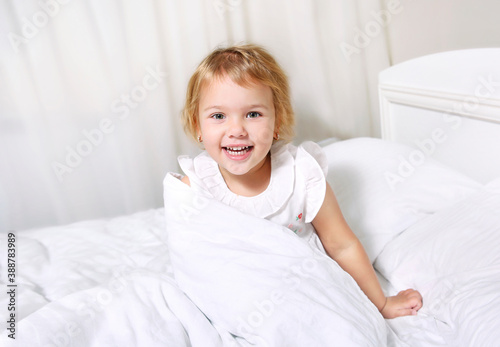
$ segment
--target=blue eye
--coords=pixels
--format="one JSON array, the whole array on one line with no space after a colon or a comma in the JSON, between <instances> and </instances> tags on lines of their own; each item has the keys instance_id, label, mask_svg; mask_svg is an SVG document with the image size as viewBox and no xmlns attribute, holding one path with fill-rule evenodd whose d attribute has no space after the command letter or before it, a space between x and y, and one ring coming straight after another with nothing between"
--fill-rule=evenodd
<instances>
[{"instance_id":1,"label":"blue eye","mask_svg":"<svg viewBox=\"0 0 500 347\"><path fill-rule=\"evenodd\" d=\"M253 112L249 112L247 115L247 118L256 118L260 116L261 116L261 114L257 112L251 111Z\"/></svg>"},{"instance_id":2,"label":"blue eye","mask_svg":"<svg viewBox=\"0 0 500 347\"><path fill-rule=\"evenodd\" d=\"M225 116L224 115L220 113L216 113L216 114L211 115L211 118L218 120L221 120L225 118Z\"/></svg>"}]
</instances>

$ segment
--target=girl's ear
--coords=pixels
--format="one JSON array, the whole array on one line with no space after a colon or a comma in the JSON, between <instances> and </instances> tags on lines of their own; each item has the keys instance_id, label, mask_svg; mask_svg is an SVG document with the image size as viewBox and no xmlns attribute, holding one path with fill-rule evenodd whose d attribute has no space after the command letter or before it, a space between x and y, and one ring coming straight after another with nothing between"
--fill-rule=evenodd
<instances>
[{"instance_id":1,"label":"girl's ear","mask_svg":"<svg viewBox=\"0 0 500 347\"><path fill-rule=\"evenodd\" d=\"M195 126L196 129L197 139L199 143L203 142L202 137L201 131L199 127L199 125L197 122Z\"/></svg>"},{"instance_id":2,"label":"girl's ear","mask_svg":"<svg viewBox=\"0 0 500 347\"><path fill-rule=\"evenodd\" d=\"M277 141L278 139L279 141L279 131L280 127L278 123L275 127L274 132L273 139Z\"/></svg>"}]
</instances>

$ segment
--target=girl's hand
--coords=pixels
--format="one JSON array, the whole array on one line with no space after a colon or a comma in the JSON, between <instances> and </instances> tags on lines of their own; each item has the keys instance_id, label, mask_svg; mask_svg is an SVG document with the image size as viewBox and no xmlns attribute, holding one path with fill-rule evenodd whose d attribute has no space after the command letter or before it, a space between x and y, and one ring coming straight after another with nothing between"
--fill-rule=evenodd
<instances>
[{"instance_id":1,"label":"girl's hand","mask_svg":"<svg viewBox=\"0 0 500 347\"><path fill-rule=\"evenodd\" d=\"M417 291L412 289L408 289L398 293L396 296L387 297L385 306L382 308L381 313L385 319L389 319L398 317L403 316L412 315L416 315L418 310L422 307L422 298L421 294Z\"/></svg>"}]
</instances>

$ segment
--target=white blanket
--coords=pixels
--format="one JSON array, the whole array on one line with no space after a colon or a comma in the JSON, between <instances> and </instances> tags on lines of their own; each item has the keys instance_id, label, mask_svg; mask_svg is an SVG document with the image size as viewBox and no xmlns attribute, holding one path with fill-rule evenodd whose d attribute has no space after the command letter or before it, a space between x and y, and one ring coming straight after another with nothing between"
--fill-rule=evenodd
<instances>
[{"instance_id":1,"label":"white blanket","mask_svg":"<svg viewBox=\"0 0 500 347\"><path fill-rule=\"evenodd\" d=\"M312 243L308 244L301 240L290 230L266 220L252 217L216 201L196 195L190 188L172 175L168 175L164 182L166 219L171 260L176 280L179 286L210 320L221 336L225 345L290 346L384 346L388 344L386 323L376 308L362 292L352 278Z\"/></svg>"},{"instance_id":2,"label":"white blanket","mask_svg":"<svg viewBox=\"0 0 500 347\"><path fill-rule=\"evenodd\" d=\"M165 232L163 208L105 220L88 221L62 226L16 232L17 287L16 292L15 331L6 330L5 320L1 331L0 346L71 346L75 347L102 346L180 346L221 346L220 337L206 318L178 287L173 278L167 248L160 238ZM0 306L5 309L8 303L9 296L0 295ZM6 257L2 257L0 267L6 269ZM5 234L0 234L0 244L5 246ZM2 287L6 288L5 277L1 277ZM15 340L7 337L14 332Z\"/></svg>"},{"instance_id":3,"label":"white blanket","mask_svg":"<svg viewBox=\"0 0 500 347\"><path fill-rule=\"evenodd\" d=\"M155 272L139 271L127 275L128 279L122 278L116 282L114 290L107 286L98 286L91 289L80 291L48 304L19 323L17 328L16 341L7 337L8 331L3 334L4 346L79 346L83 347L94 346L202 346L220 345L220 338L206 319L170 279L160 277Z\"/></svg>"},{"instance_id":4,"label":"white blanket","mask_svg":"<svg viewBox=\"0 0 500 347\"><path fill-rule=\"evenodd\" d=\"M68 225L16 232L16 311L15 340L10 339L5 318L0 326L0 346L147 346L206 347L237 346L303 346L350 345L379 346L386 345L387 328L383 319L350 277L323 253L299 240L293 232L267 221L249 217L216 203L193 197L188 187L173 177L172 186L166 185L167 226L163 209L152 210L115 218L81 222ZM0 306L6 309L10 297L4 293L0 298ZM5 274L7 256L0 259L0 271ZM0 234L0 245L6 246L6 234ZM170 250L165 242L167 234L171 236ZM6 288L6 277L2 276L0 283ZM179 283L174 279L173 267Z\"/></svg>"}]
</instances>

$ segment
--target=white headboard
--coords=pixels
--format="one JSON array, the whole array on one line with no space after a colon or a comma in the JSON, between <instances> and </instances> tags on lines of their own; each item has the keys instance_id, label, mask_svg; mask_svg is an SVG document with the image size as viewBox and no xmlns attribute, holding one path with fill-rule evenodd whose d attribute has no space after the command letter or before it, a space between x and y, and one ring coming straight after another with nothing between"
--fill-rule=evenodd
<instances>
[{"instance_id":1,"label":"white headboard","mask_svg":"<svg viewBox=\"0 0 500 347\"><path fill-rule=\"evenodd\" d=\"M390 67L379 74L379 87L381 111L382 138L407 144L483 183L500 176L500 48L483 48L439 53L418 58Z\"/></svg>"}]
</instances>

